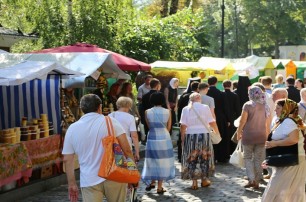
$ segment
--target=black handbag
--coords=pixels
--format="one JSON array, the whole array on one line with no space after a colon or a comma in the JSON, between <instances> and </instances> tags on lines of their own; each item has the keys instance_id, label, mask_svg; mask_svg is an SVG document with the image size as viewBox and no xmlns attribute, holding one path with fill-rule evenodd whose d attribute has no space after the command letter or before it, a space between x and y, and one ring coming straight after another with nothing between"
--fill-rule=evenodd
<instances>
[{"instance_id":1,"label":"black handbag","mask_svg":"<svg viewBox=\"0 0 306 202\"><path fill-rule=\"evenodd\" d=\"M298 165L299 162L298 158L298 143L295 144L290 146L280 146L267 149L266 150L266 158L265 160L267 165L269 166L280 167L284 167ZM271 132L268 137L268 141L271 141L272 133L273 132Z\"/></svg>"}]
</instances>

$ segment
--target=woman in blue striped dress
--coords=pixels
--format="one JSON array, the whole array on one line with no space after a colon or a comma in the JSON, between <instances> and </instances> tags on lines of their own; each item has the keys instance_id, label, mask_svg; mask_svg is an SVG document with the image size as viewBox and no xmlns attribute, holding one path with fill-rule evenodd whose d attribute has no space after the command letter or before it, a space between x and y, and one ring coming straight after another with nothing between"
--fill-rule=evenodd
<instances>
[{"instance_id":1,"label":"woman in blue striped dress","mask_svg":"<svg viewBox=\"0 0 306 202\"><path fill-rule=\"evenodd\" d=\"M142 172L142 179L147 185L146 190L149 191L155 187L155 181L158 180L157 193L162 195L166 190L162 186L163 181L167 181L173 179L175 176L174 155L173 151L173 147L169 132L171 125L171 120L170 111L162 107L165 102L165 98L163 94L159 92L151 94L150 100L151 104L155 106L150 109L146 110L145 115L147 123L149 127L148 140L147 138L146 151L144 165Z\"/></svg>"}]
</instances>

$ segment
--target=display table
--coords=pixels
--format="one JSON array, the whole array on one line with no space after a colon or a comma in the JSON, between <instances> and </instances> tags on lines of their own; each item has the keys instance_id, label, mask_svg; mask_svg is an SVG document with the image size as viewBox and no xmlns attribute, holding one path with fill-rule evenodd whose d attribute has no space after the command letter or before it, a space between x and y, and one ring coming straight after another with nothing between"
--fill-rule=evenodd
<instances>
[{"instance_id":1,"label":"display table","mask_svg":"<svg viewBox=\"0 0 306 202\"><path fill-rule=\"evenodd\" d=\"M59 135L51 135L51 136L34 140L26 141L21 144L24 144L27 149L30 158L32 162L32 165L33 169L41 168L45 166L48 166L54 164L56 165L59 170L60 168L60 164L62 160L61 155L61 136Z\"/></svg>"},{"instance_id":2,"label":"display table","mask_svg":"<svg viewBox=\"0 0 306 202\"><path fill-rule=\"evenodd\" d=\"M56 170L51 172L56 173L61 173L61 168L60 164L62 160L61 153L61 135L52 135L45 138L41 138L36 140L24 141L20 143L16 144L0 144L0 187L15 181L22 180L24 183L18 183L19 185L28 182L30 177L32 176L32 171L39 169L45 168L47 166L51 166L55 165Z\"/></svg>"},{"instance_id":3,"label":"display table","mask_svg":"<svg viewBox=\"0 0 306 202\"><path fill-rule=\"evenodd\" d=\"M32 163L30 157L24 144L23 143L20 143L11 145L7 144L4 144L0 146L0 187L2 186L23 178L24 181L27 182L29 178L32 174Z\"/></svg>"}]
</instances>

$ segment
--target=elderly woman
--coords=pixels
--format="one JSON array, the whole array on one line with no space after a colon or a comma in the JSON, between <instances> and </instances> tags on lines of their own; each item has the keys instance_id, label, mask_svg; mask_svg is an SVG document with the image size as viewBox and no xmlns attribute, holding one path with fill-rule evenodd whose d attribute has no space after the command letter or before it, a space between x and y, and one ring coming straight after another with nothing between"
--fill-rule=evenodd
<instances>
[{"instance_id":1,"label":"elderly woman","mask_svg":"<svg viewBox=\"0 0 306 202\"><path fill-rule=\"evenodd\" d=\"M134 153L135 161L139 161L139 143L137 131L135 121L135 117L130 114L129 113L130 110L133 104L133 102L131 98L122 96L117 100L116 105L118 109L118 111L113 112L109 114L109 116L115 118L121 124L124 129L127 136L127 138L131 148L132 150L132 145L134 145L135 152Z\"/></svg>"},{"instance_id":2,"label":"elderly woman","mask_svg":"<svg viewBox=\"0 0 306 202\"><path fill-rule=\"evenodd\" d=\"M174 155L172 142L170 136L169 131L171 127L171 120L170 111L162 107L165 103L165 99L164 95L160 92L153 92L150 97L150 102L153 106L153 107L145 111L145 116L149 129L147 140L144 166L142 172L142 180L147 184L146 191L150 191L151 189L155 188L155 181L158 180L157 194L162 194L166 191L162 185L164 180L172 180L175 176Z\"/></svg>"},{"instance_id":3,"label":"elderly woman","mask_svg":"<svg viewBox=\"0 0 306 202\"><path fill-rule=\"evenodd\" d=\"M214 155L213 148L210 135L208 130L206 126L211 126L218 135L219 131L215 119L214 119L210 109L207 105L201 104L201 95L198 93L192 93L190 96L190 102L187 106L183 108L181 117L180 122L180 131L181 135L183 152L182 153L182 179L187 180L192 180L193 182L191 188L194 190L198 189L198 180L201 180L201 187L208 187L211 183L208 178L213 174L215 168L214 163Z\"/></svg>"},{"instance_id":4,"label":"elderly woman","mask_svg":"<svg viewBox=\"0 0 306 202\"><path fill-rule=\"evenodd\" d=\"M251 86L248 93L250 101L246 102L243 106L239 126L237 130L237 139L240 140L241 138L244 154L244 158L247 176L250 181L243 187L248 188L252 187L255 189L259 189L259 182L262 177L262 173L263 171L261 165L265 157L265 143L267 136L269 120L270 119L266 118L270 116L270 109L265 100L265 94L259 87L255 86Z\"/></svg>"},{"instance_id":5,"label":"elderly woman","mask_svg":"<svg viewBox=\"0 0 306 202\"><path fill-rule=\"evenodd\" d=\"M298 104L299 109L298 111L299 115L305 123L306 119L306 88L302 88L300 91L300 94L301 100Z\"/></svg>"},{"instance_id":6,"label":"elderly woman","mask_svg":"<svg viewBox=\"0 0 306 202\"><path fill-rule=\"evenodd\" d=\"M304 124L302 120L298 114L298 105L293 101L289 99L281 99L276 102L276 106L275 110L278 120L275 124L272 129L272 134L271 141L267 141L265 145L267 149L282 146L290 146L298 143L299 159L299 164L294 166L282 167L272 167L272 176L266 188L262 198L262 202L283 202L287 201L302 202L306 201L305 194L305 179L306 175L305 152L303 148L303 143L304 139L299 129L304 128Z\"/></svg>"}]
</instances>

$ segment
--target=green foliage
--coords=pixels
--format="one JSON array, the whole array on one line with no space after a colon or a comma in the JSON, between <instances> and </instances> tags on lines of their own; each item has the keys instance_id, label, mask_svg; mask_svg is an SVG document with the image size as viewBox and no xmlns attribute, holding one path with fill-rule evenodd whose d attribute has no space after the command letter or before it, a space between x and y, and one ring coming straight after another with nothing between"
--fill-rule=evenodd
<instances>
[{"instance_id":1,"label":"green foliage","mask_svg":"<svg viewBox=\"0 0 306 202\"><path fill-rule=\"evenodd\" d=\"M225 57L245 57L251 54L251 49L255 48L254 53L260 55L266 55L270 56L274 54L278 58L278 46L286 44L302 44L300 43L306 39L303 33L305 33L305 15L306 1L282 0L277 1L255 0L232 0L234 1L225 0L225 33L224 37L225 41ZM213 56L220 56L221 32L221 9L216 0L207 0L203 7L206 14L204 20L206 28L208 32L208 39L210 46L209 50L210 50Z\"/></svg>"},{"instance_id":2,"label":"green foliage","mask_svg":"<svg viewBox=\"0 0 306 202\"><path fill-rule=\"evenodd\" d=\"M12 50L16 52L27 52L40 49L59 46L81 42L91 43L110 50L115 51L145 62L150 63L159 60L186 61L196 61L202 56L213 56L218 57L220 53L221 35L221 10L219 0L179 0L177 13L160 19L161 0L151 0L134 8L133 0L71 0L71 12L69 11L68 0L0 0L0 24L11 29L20 30L24 33L37 33L40 40L25 40L15 44ZM265 54L278 56L278 46L284 44L299 44L305 40L306 1L288 0L270 1L262 0L225 0L225 57L244 57L250 55L253 48L255 54L261 55Z\"/></svg>"},{"instance_id":3,"label":"green foliage","mask_svg":"<svg viewBox=\"0 0 306 202\"><path fill-rule=\"evenodd\" d=\"M127 27L123 34L119 36L118 40L122 48L124 54L137 59L150 63L159 60L186 61L194 61L199 59L204 54L208 52L206 48L208 44L205 35L206 35L204 27L200 25L202 17L201 12L193 13L190 9L186 9L168 17L161 19L154 19L150 21L138 21Z\"/></svg>"}]
</instances>

